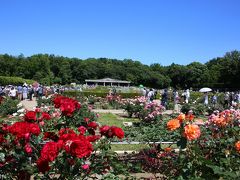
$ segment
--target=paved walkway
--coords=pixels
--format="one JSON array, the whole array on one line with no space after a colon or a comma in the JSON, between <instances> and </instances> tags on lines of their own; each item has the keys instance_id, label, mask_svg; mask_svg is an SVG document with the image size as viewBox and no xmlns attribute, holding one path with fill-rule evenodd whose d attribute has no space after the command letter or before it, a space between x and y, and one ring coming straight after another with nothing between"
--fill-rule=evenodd
<instances>
[{"instance_id":1,"label":"paved walkway","mask_svg":"<svg viewBox=\"0 0 240 180\"><path fill-rule=\"evenodd\" d=\"M22 104L24 108L28 110L32 110L33 108L37 106L37 102L35 97L34 96L32 101L28 100L25 100L21 101Z\"/></svg>"}]
</instances>

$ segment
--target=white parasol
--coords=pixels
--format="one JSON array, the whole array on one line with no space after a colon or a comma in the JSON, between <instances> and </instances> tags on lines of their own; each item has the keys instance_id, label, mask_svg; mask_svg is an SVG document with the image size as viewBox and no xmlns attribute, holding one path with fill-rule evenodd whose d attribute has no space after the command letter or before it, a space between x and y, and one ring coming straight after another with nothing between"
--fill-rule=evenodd
<instances>
[{"instance_id":1,"label":"white parasol","mask_svg":"<svg viewBox=\"0 0 240 180\"><path fill-rule=\"evenodd\" d=\"M203 87L205 88L202 88L198 91L200 92L204 92L202 93L206 92L209 92L213 90L211 88Z\"/></svg>"}]
</instances>

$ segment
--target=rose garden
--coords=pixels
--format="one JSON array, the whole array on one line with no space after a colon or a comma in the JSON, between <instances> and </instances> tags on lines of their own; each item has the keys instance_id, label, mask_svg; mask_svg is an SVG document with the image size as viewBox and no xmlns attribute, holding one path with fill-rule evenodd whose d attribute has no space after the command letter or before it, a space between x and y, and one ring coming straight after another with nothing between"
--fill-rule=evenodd
<instances>
[{"instance_id":1,"label":"rose garden","mask_svg":"<svg viewBox=\"0 0 240 180\"><path fill-rule=\"evenodd\" d=\"M225 110L219 101L219 106L204 106L194 98L187 104L182 105L181 112L175 113L165 113L167 109L155 101L149 103L145 97L137 96L125 98L117 95L104 97L72 95L70 92L63 95L56 94L45 99L39 99L37 107L32 110L21 110L17 103L10 99L6 98L1 99L0 152L0 174L2 179L131 179L140 178L133 175L137 173L149 174L149 178L156 179L238 179L240 175L240 115L239 104ZM124 114L99 114L93 111L97 108L105 107L124 109ZM119 153L120 148L127 153Z\"/></svg>"}]
</instances>

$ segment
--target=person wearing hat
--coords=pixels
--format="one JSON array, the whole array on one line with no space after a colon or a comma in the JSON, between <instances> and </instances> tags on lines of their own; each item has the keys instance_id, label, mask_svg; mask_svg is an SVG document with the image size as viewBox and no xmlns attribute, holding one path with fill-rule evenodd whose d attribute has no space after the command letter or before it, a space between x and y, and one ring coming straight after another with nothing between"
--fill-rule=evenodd
<instances>
[{"instance_id":1,"label":"person wearing hat","mask_svg":"<svg viewBox=\"0 0 240 180\"><path fill-rule=\"evenodd\" d=\"M20 84L17 88L18 99L21 101L23 97L23 88Z\"/></svg>"},{"instance_id":2,"label":"person wearing hat","mask_svg":"<svg viewBox=\"0 0 240 180\"><path fill-rule=\"evenodd\" d=\"M146 96L146 92L147 92L145 87L142 86L144 85L141 85L139 86L140 90L141 96Z\"/></svg>"},{"instance_id":3,"label":"person wearing hat","mask_svg":"<svg viewBox=\"0 0 240 180\"><path fill-rule=\"evenodd\" d=\"M15 100L17 95L17 90L12 86L9 92L9 97L10 97Z\"/></svg>"},{"instance_id":4,"label":"person wearing hat","mask_svg":"<svg viewBox=\"0 0 240 180\"><path fill-rule=\"evenodd\" d=\"M27 99L28 95L28 90L27 86L24 85L23 88L22 92L23 90L23 100Z\"/></svg>"},{"instance_id":5,"label":"person wearing hat","mask_svg":"<svg viewBox=\"0 0 240 180\"><path fill-rule=\"evenodd\" d=\"M229 104L230 97L230 93L228 92L226 92L224 96L224 107L227 108L228 108Z\"/></svg>"}]
</instances>

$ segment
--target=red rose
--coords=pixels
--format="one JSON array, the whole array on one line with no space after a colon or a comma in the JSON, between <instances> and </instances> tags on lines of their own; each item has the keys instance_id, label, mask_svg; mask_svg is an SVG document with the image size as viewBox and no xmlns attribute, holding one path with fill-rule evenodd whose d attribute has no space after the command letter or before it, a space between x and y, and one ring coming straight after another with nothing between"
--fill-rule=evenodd
<instances>
[{"instance_id":1,"label":"red rose","mask_svg":"<svg viewBox=\"0 0 240 180\"><path fill-rule=\"evenodd\" d=\"M55 159L58 155L59 148L58 147L58 143L54 142L47 142L43 147L41 151L41 158L42 158L50 162L54 160L55 160Z\"/></svg>"},{"instance_id":2,"label":"red rose","mask_svg":"<svg viewBox=\"0 0 240 180\"><path fill-rule=\"evenodd\" d=\"M66 99L66 97L60 96L56 96L53 100L55 108L59 108L60 107L62 102Z\"/></svg>"},{"instance_id":3,"label":"red rose","mask_svg":"<svg viewBox=\"0 0 240 180\"><path fill-rule=\"evenodd\" d=\"M61 136L65 134L71 133L72 134L76 134L72 129L68 128L64 128L60 129L58 133L60 137Z\"/></svg>"},{"instance_id":4,"label":"red rose","mask_svg":"<svg viewBox=\"0 0 240 180\"><path fill-rule=\"evenodd\" d=\"M8 127L8 131L12 134L14 135L19 139L23 138L25 139L27 133L29 133L33 134L37 136L40 134L40 129L38 125L33 123L29 123L24 121L25 122L17 122L13 124L14 125Z\"/></svg>"},{"instance_id":5,"label":"red rose","mask_svg":"<svg viewBox=\"0 0 240 180\"><path fill-rule=\"evenodd\" d=\"M70 139L67 141L66 142L65 147L64 147L67 153L72 155L73 156L77 156L75 157L81 158L89 156L93 150L92 144L83 136L79 136L78 138L74 139Z\"/></svg>"},{"instance_id":6,"label":"red rose","mask_svg":"<svg viewBox=\"0 0 240 180\"><path fill-rule=\"evenodd\" d=\"M4 137L4 136L5 135L0 133L0 146L1 144L2 143L6 141Z\"/></svg>"},{"instance_id":7,"label":"red rose","mask_svg":"<svg viewBox=\"0 0 240 180\"><path fill-rule=\"evenodd\" d=\"M86 136L87 140L90 142L94 142L100 139L102 137L99 135L88 135L90 136Z\"/></svg>"},{"instance_id":8,"label":"red rose","mask_svg":"<svg viewBox=\"0 0 240 180\"><path fill-rule=\"evenodd\" d=\"M78 132L79 131L81 135L84 135L87 129L83 126L81 126L78 128Z\"/></svg>"},{"instance_id":9,"label":"red rose","mask_svg":"<svg viewBox=\"0 0 240 180\"><path fill-rule=\"evenodd\" d=\"M39 124L40 126L44 126L45 122L44 121L40 121Z\"/></svg>"},{"instance_id":10,"label":"red rose","mask_svg":"<svg viewBox=\"0 0 240 180\"><path fill-rule=\"evenodd\" d=\"M89 170L89 166L90 168L89 164L85 164L81 166L83 170Z\"/></svg>"},{"instance_id":11,"label":"red rose","mask_svg":"<svg viewBox=\"0 0 240 180\"><path fill-rule=\"evenodd\" d=\"M37 160L37 166L39 171L43 173L44 173L50 170L49 162L47 160L40 158Z\"/></svg>"},{"instance_id":12,"label":"red rose","mask_svg":"<svg viewBox=\"0 0 240 180\"><path fill-rule=\"evenodd\" d=\"M50 114L46 112L42 112L41 117L40 116L39 120L50 120L51 119L51 115Z\"/></svg>"},{"instance_id":13,"label":"red rose","mask_svg":"<svg viewBox=\"0 0 240 180\"><path fill-rule=\"evenodd\" d=\"M69 140L70 139L74 139L78 137L78 136L73 130L69 129L68 132L64 133L61 133L59 139L65 141L65 142Z\"/></svg>"},{"instance_id":14,"label":"red rose","mask_svg":"<svg viewBox=\"0 0 240 180\"><path fill-rule=\"evenodd\" d=\"M25 115L24 117L25 121L33 121L31 120L36 121L37 120L36 113L35 111L28 111Z\"/></svg>"},{"instance_id":15,"label":"red rose","mask_svg":"<svg viewBox=\"0 0 240 180\"><path fill-rule=\"evenodd\" d=\"M99 126L98 125L96 122L90 122L88 125L88 127L95 129Z\"/></svg>"},{"instance_id":16,"label":"red rose","mask_svg":"<svg viewBox=\"0 0 240 180\"><path fill-rule=\"evenodd\" d=\"M59 149L63 149L65 144L66 143L62 140L58 140L57 143Z\"/></svg>"},{"instance_id":17,"label":"red rose","mask_svg":"<svg viewBox=\"0 0 240 180\"><path fill-rule=\"evenodd\" d=\"M105 125L101 127L100 126L100 131L101 135L105 135L105 137L110 129L110 126Z\"/></svg>"},{"instance_id":18,"label":"red rose","mask_svg":"<svg viewBox=\"0 0 240 180\"><path fill-rule=\"evenodd\" d=\"M124 132L121 128L113 126L112 125L111 130L115 136L116 136L120 139L122 139L124 136Z\"/></svg>"},{"instance_id":19,"label":"red rose","mask_svg":"<svg viewBox=\"0 0 240 180\"><path fill-rule=\"evenodd\" d=\"M84 120L87 124L88 123L90 119L90 118L85 117Z\"/></svg>"},{"instance_id":20,"label":"red rose","mask_svg":"<svg viewBox=\"0 0 240 180\"><path fill-rule=\"evenodd\" d=\"M25 141L29 142L30 138L30 133L26 133L25 136Z\"/></svg>"},{"instance_id":21,"label":"red rose","mask_svg":"<svg viewBox=\"0 0 240 180\"><path fill-rule=\"evenodd\" d=\"M53 132L45 132L44 135L43 140L50 139L54 141L57 141L58 140L58 136Z\"/></svg>"},{"instance_id":22,"label":"red rose","mask_svg":"<svg viewBox=\"0 0 240 180\"><path fill-rule=\"evenodd\" d=\"M70 166L71 164L71 166L75 164L75 159L67 159L67 160L69 164Z\"/></svg>"},{"instance_id":23,"label":"red rose","mask_svg":"<svg viewBox=\"0 0 240 180\"><path fill-rule=\"evenodd\" d=\"M26 153L29 154L33 153L32 152L32 149L29 143L27 143L24 148Z\"/></svg>"},{"instance_id":24,"label":"red rose","mask_svg":"<svg viewBox=\"0 0 240 180\"><path fill-rule=\"evenodd\" d=\"M36 113L40 113L41 112L41 108L36 108L35 111Z\"/></svg>"},{"instance_id":25,"label":"red rose","mask_svg":"<svg viewBox=\"0 0 240 180\"><path fill-rule=\"evenodd\" d=\"M75 110L75 104L73 102L69 101L66 101L62 103L60 107L60 111L61 110L63 115L71 117Z\"/></svg>"},{"instance_id":26,"label":"red rose","mask_svg":"<svg viewBox=\"0 0 240 180\"><path fill-rule=\"evenodd\" d=\"M74 105L75 103L75 108L78 109L82 108L81 107L81 105L77 100L73 100Z\"/></svg>"},{"instance_id":27,"label":"red rose","mask_svg":"<svg viewBox=\"0 0 240 180\"><path fill-rule=\"evenodd\" d=\"M31 123L30 124L30 132L35 135L38 136L40 133L41 132L39 126L37 124Z\"/></svg>"}]
</instances>

